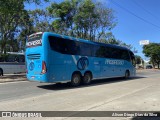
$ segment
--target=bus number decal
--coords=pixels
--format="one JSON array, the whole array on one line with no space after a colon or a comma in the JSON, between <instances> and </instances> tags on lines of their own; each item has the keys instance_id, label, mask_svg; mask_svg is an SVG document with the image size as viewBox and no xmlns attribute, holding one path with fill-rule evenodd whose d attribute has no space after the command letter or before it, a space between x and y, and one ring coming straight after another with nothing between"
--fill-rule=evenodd
<instances>
[{"instance_id":1,"label":"bus number decal","mask_svg":"<svg viewBox=\"0 0 160 120\"><path fill-rule=\"evenodd\" d=\"M124 63L124 61L122 60L105 60L105 64L116 65L123 65Z\"/></svg>"}]
</instances>

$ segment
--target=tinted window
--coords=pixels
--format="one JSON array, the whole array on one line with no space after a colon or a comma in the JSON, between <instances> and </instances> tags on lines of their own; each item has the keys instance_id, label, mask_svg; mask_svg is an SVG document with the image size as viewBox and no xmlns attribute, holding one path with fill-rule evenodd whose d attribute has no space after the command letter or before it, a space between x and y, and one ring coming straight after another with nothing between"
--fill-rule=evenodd
<instances>
[{"instance_id":1,"label":"tinted window","mask_svg":"<svg viewBox=\"0 0 160 120\"><path fill-rule=\"evenodd\" d=\"M130 55L131 61L134 66L136 66L136 63L134 54L130 51L130 53L129 51Z\"/></svg>"},{"instance_id":2,"label":"tinted window","mask_svg":"<svg viewBox=\"0 0 160 120\"><path fill-rule=\"evenodd\" d=\"M81 45L80 42L75 41L62 38L57 37L49 36L49 41L51 49L61 53L64 54L66 54L79 55L81 51L81 47L80 49Z\"/></svg>"},{"instance_id":3,"label":"tinted window","mask_svg":"<svg viewBox=\"0 0 160 120\"><path fill-rule=\"evenodd\" d=\"M89 56L100 57L107 58L122 59L130 61L130 57L129 54L127 50L123 50L116 48L109 47L107 46L103 46L95 45L87 43L71 40L57 37L51 36L49 36L49 41L51 49L61 53L63 54L80 55L85 56Z\"/></svg>"},{"instance_id":4,"label":"tinted window","mask_svg":"<svg viewBox=\"0 0 160 120\"><path fill-rule=\"evenodd\" d=\"M5 62L5 56L0 56L0 62Z\"/></svg>"},{"instance_id":5,"label":"tinted window","mask_svg":"<svg viewBox=\"0 0 160 120\"><path fill-rule=\"evenodd\" d=\"M80 46L80 55L85 56L92 56L91 53L91 45L87 43L85 43L79 42Z\"/></svg>"},{"instance_id":6,"label":"tinted window","mask_svg":"<svg viewBox=\"0 0 160 120\"><path fill-rule=\"evenodd\" d=\"M69 51L67 47L67 42L62 38L55 37L49 36L49 41L51 49L64 54Z\"/></svg>"},{"instance_id":7,"label":"tinted window","mask_svg":"<svg viewBox=\"0 0 160 120\"><path fill-rule=\"evenodd\" d=\"M0 58L0 62L25 62L25 56L23 55L16 55L11 54L1 57Z\"/></svg>"},{"instance_id":8,"label":"tinted window","mask_svg":"<svg viewBox=\"0 0 160 120\"><path fill-rule=\"evenodd\" d=\"M119 49L114 48L110 48L110 58L119 59L120 59L119 54Z\"/></svg>"},{"instance_id":9,"label":"tinted window","mask_svg":"<svg viewBox=\"0 0 160 120\"><path fill-rule=\"evenodd\" d=\"M16 56L14 55L9 55L8 57L7 55L6 62L15 62Z\"/></svg>"},{"instance_id":10,"label":"tinted window","mask_svg":"<svg viewBox=\"0 0 160 120\"><path fill-rule=\"evenodd\" d=\"M97 57L98 57L98 51L100 47L100 46L95 45L91 45L92 52L92 56Z\"/></svg>"},{"instance_id":11,"label":"tinted window","mask_svg":"<svg viewBox=\"0 0 160 120\"><path fill-rule=\"evenodd\" d=\"M106 50L104 46L96 46L95 48L96 52L95 50L96 56L97 57L105 57Z\"/></svg>"},{"instance_id":12,"label":"tinted window","mask_svg":"<svg viewBox=\"0 0 160 120\"><path fill-rule=\"evenodd\" d=\"M98 47L97 45L94 49L96 54L96 57L103 57L108 58L121 59L121 54L119 49L113 48L106 46L100 46Z\"/></svg>"},{"instance_id":13,"label":"tinted window","mask_svg":"<svg viewBox=\"0 0 160 120\"><path fill-rule=\"evenodd\" d=\"M113 53L112 48L108 47L105 47L105 57L108 58L112 58L112 53L113 55L112 51Z\"/></svg>"},{"instance_id":14,"label":"tinted window","mask_svg":"<svg viewBox=\"0 0 160 120\"><path fill-rule=\"evenodd\" d=\"M66 45L68 52L67 50L66 54L79 55L80 53L80 46L79 42L71 40L64 40L68 42L66 44L67 46Z\"/></svg>"},{"instance_id":15,"label":"tinted window","mask_svg":"<svg viewBox=\"0 0 160 120\"><path fill-rule=\"evenodd\" d=\"M129 52L126 50L122 50L121 59L123 59L129 61L130 61L130 59Z\"/></svg>"},{"instance_id":16,"label":"tinted window","mask_svg":"<svg viewBox=\"0 0 160 120\"><path fill-rule=\"evenodd\" d=\"M19 61L17 62L25 62L25 57L26 56L22 55L17 56L19 57Z\"/></svg>"}]
</instances>

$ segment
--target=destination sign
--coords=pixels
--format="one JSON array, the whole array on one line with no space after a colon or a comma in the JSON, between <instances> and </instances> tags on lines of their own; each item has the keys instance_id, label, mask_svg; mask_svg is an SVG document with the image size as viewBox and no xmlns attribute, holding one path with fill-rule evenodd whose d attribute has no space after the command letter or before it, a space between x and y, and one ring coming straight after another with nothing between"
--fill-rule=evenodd
<instances>
[{"instance_id":1,"label":"destination sign","mask_svg":"<svg viewBox=\"0 0 160 120\"><path fill-rule=\"evenodd\" d=\"M42 40L40 39L41 40L37 40L31 41L26 43L26 47L33 47L38 46L42 46Z\"/></svg>"}]
</instances>

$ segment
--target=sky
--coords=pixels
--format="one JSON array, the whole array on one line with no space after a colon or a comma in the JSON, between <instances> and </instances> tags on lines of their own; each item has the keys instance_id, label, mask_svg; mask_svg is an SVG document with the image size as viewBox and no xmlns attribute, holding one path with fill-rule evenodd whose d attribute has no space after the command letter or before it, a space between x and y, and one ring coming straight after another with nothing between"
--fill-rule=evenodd
<instances>
[{"instance_id":1,"label":"sky","mask_svg":"<svg viewBox=\"0 0 160 120\"><path fill-rule=\"evenodd\" d=\"M114 11L114 17L115 15L117 21L117 25L112 30L113 33L116 39L121 40L121 41L127 43L125 44L130 44L139 52L134 54L139 55L144 59L147 59L142 52L143 49L141 48L144 47L138 43L142 40L149 40L149 42L160 43L160 6L160 0L93 0L99 2L100 2L107 7L112 8ZM31 5L26 5L26 9L43 8L44 8L50 4L51 3L44 3L39 6ZM50 2L56 2L58 3L63 1L65 0L50 0Z\"/></svg>"},{"instance_id":2,"label":"sky","mask_svg":"<svg viewBox=\"0 0 160 120\"><path fill-rule=\"evenodd\" d=\"M141 56L146 59L142 53L142 45L139 44L139 41L142 40L149 40L149 42L151 42L160 43L160 15L159 17L160 9L160 0L108 0L108 6L114 10L115 12L115 16L117 17L118 23L116 27L112 31L116 38L123 41L128 44L130 44L138 50L138 53L134 53ZM104 1L106 0L101 0Z\"/></svg>"}]
</instances>

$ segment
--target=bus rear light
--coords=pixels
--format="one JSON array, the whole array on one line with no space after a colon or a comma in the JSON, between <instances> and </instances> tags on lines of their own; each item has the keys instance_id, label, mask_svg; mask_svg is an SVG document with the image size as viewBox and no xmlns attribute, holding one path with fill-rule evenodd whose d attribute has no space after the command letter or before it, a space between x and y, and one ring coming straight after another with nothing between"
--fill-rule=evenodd
<instances>
[{"instance_id":1,"label":"bus rear light","mask_svg":"<svg viewBox=\"0 0 160 120\"><path fill-rule=\"evenodd\" d=\"M42 61L42 69L41 74L45 74L47 71L47 69L45 61Z\"/></svg>"}]
</instances>

